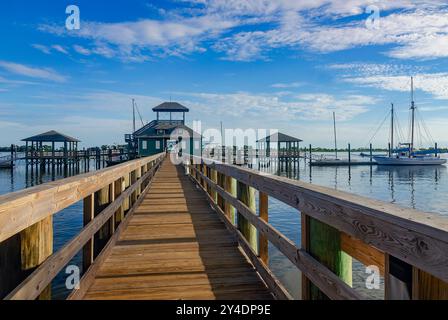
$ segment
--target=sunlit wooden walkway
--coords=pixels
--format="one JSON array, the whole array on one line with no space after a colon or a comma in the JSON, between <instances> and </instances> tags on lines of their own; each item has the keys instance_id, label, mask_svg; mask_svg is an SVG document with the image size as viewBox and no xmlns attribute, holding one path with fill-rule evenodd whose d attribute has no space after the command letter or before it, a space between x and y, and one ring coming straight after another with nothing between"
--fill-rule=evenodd
<instances>
[{"instance_id":1,"label":"sunlit wooden walkway","mask_svg":"<svg viewBox=\"0 0 448 320\"><path fill-rule=\"evenodd\" d=\"M209 205L204 195L183 172L181 168L174 167L169 160L165 161L155 177L151 188L131 218L127 227L122 233L116 244L96 275L93 283L85 294L84 299L268 299L273 298L256 271L239 249L237 242Z\"/></svg>"}]
</instances>

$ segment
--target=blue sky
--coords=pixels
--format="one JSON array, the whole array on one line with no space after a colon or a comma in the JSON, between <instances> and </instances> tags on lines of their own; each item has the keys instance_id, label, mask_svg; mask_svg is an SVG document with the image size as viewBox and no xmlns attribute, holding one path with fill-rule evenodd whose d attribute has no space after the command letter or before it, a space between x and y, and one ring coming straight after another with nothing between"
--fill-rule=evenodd
<instances>
[{"instance_id":1,"label":"blue sky","mask_svg":"<svg viewBox=\"0 0 448 320\"><path fill-rule=\"evenodd\" d=\"M415 76L416 100L419 112L432 136L423 133L422 146L436 140L443 145L448 145L448 6L442 1L284 0L272 1L258 0L74 1L18 1L2 3L0 13L0 125L2 129L0 145L18 143L21 138L53 129L78 137L83 141L83 146L123 143L123 134L131 132L131 99L135 98L145 121L153 120L152 107L171 98L189 107L188 121L201 120L204 128L218 127L221 120L226 128L276 129L301 138L308 144L329 147L332 143L332 111L337 113L340 145L350 142L355 146L366 146L385 116L391 102L395 102L403 132L406 137L409 103L410 75ZM80 8L81 30L67 30L65 26L67 5L76 5ZM385 146L388 140L385 127L374 139L374 145ZM380 20L371 20L371 9L379 10ZM422 124L419 131L427 132Z\"/></svg>"}]
</instances>

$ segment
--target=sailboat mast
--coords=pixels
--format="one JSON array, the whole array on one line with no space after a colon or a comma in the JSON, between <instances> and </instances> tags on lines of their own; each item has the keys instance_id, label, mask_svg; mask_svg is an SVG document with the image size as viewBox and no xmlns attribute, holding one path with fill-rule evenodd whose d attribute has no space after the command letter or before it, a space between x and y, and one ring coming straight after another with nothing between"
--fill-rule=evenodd
<instances>
[{"instance_id":1,"label":"sailboat mast","mask_svg":"<svg viewBox=\"0 0 448 320\"><path fill-rule=\"evenodd\" d=\"M334 131L334 137L335 147L335 151L336 159L338 159L338 155L337 140L336 123L336 121L335 112L333 112Z\"/></svg>"},{"instance_id":2,"label":"sailboat mast","mask_svg":"<svg viewBox=\"0 0 448 320\"><path fill-rule=\"evenodd\" d=\"M411 136L410 155L410 157L414 149L414 137L415 119L415 109L414 94L414 90L413 77L411 77L411 109L412 113L411 128Z\"/></svg>"},{"instance_id":3,"label":"sailboat mast","mask_svg":"<svg viewBox=\"0 0 448 320\"><path fill-rule=\"evenodd\" d=\"M136 122L135 107L135 99L132 99L133 115L133 132L137 131L136 130Z\"/></svg>"},{"instance_id":4,"label":"sailboat mast","mask_svg":"<svg viewBox=\"0 0 448 320\"><path fill-rule=\"evenodd\" d=\"M391 153L393 153L394 147L394 105L392 102L391 107Z\"/></svg>"}]
</instances>

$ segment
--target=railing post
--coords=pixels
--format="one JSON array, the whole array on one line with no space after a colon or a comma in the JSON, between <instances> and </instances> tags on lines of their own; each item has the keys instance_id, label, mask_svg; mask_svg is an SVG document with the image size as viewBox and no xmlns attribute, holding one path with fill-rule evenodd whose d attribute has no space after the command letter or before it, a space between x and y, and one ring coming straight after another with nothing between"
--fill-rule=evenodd
<instances>
[{"instance_id":1,"label":"railing post","mask_svg":"<svg viewBox=\"0 0 448 320\"><path fill-rule=\"evenodd\" d=\"M125 191L130 185L130 173L128 173L123 177L122 186L122 190ZM130 200L131 196L129 196L125 198L123 202L123 208L124 214L126 214L130 208Z\"/></svg>"},{"instance_id":2,"label":"railing post","mask_svg":"<svg viewBox=\"0 0 448 320\"><path fill-rule=\"evenodd\" d=\"M111 189L110 184L95 193L95 217L99 214L110 204L111 198ZM110 224L106 224L101 227L98 233L98 243L97 241L98 248L95 248L95 256L98 250L100 252L109 239L110 235Z\"/></svg>"},{"instance_id":3,"label":"railing post","mask_svg":"<svg viewBox=\"0 0 448 320\"><path fill-rule=\"evenodd\" d=\"M222 188L225 190L225 178L224 174L217 172L217 184ZM217 194L217 203L220 208L225 212L225 201L220 194Z\"/></svg>"},{"instance_id":4,"label":"railing post","mask_svg":"<svg viewBox=\"0 0 448 320\"><path fill-rule=\"evenodd\" d=\"M309 242L308 246L309 252L312 256L338 276L342 280L350 286L352 286L352 257L341 250L341 233L336 229L328 225L310 217L308 225L309 229ZM327 299L327 297L315 286L311 284L310 291L310 298L313 300L318 300Z\"/></svg>"},{"instance_id":5,"label":"railing post","mask_svg":"<svg viewBox=\"0 0 448 320\"><path fill-rule=\"evenodd\" d=\"M305 251L309 252L309 216L303 213L301 213L301 248ZM301 294L302 300L310 300L310 286L311 284L308 278L302 273L301 280Z\"/></svg>"},{"instance_id":6,"label":"railing post","mask_svg":"<svg viewBox=\"0 0 448 320\"><path fill-rule=\"evenodd\" d=\"M21 272L25 271L26 272L33 270L43 263L53 252L53 220L52 216L50 216L24 230L20 233L21 255ZM46 288L45 288L39 296L39 300L51 300L51 284Z\"/></svg>"},{"instance_id":7,"label":"railing post","mask_svg":"<svg viewBox=\"0 0 448 320\"><path fill-rule=\"evenodd\" d=\"M130 179L130 183L131 187L136 181L136 179L137 175L136 170L134 170L131 172ZM132 207L136 201L137 197L136 192L137 191L132 192L130 202L130 207Z\"/></svg>"},{"instance_id":8,"label":"railing post","mask_svg":"<svg viewBox=\"0 0 448 320\"><path fill-rule=\"evenodd\" d=\"M114 188L114 197L115 199L119 197L125 189L124 183L124 179L125 178L121 177L113 183L115 184ZM124 214L123 205L121 205L119 209L116 211L115 216L115 228L119 225L124 218Z\"/></svg>"},{"instance_id":9,"label":"railing post","mask_svg":"<svg viewBox=\"0 0 448 320\"><path fill-rule=\"evenodd\" d=\"M142 174L142 168L140 167L136 169L136 177L135 182L136 182L141 178ZM141 192L141 186L139 186L136 190L136 199L140 196Z\"/></svg>"},{"instance_id":10,"label":"railing post","mask_svg":"<svg viewBox=\"0 0 448 320\"><path fill-rule=\"evenodd\" d=\"M85 226L93 220L95 211L94 210L95 205L94 204L94 193L83 199L83 225ZM86 244L83 249L83 272L86 272L94 260L94 237L92 237Z\"/></svg>"},{"instance_id":11,"label":"railing post","mask_svg":"<svg viewBox=\"0 0 448 320\"><path fill-rule=\"evenodd\" d=\"M257 229L246 220L244 216L238 213L237 218L237 224L238 228L251 245L252 249L256 252L258 252ZM244 183L237 181L237 191L238 199L254 212L256 212L256 208L255 189L244 184Z\"/></svg>"},{"instance_id":12,"label":"railing post","mask_svg":"<svg viewBox=\"0 0 448 320\"><path fill-rule=\"evenodd\" d=\"M115 181L111 184L110 185L110 204L114 202L116 198L116 191L115 186L116 186L115 182L117 181ZM116 223L116 216L117 215L113 214L109 221L110 227L110 231L109 235L113 235L115 231Z\"/></svg>"},{"instance_id":13,"label":"railing post","mask_svg":"<svg viewBox=\"0 0 448 320\"><path fill-rule=\"evenodd\" d=\"M259 192L259 214L260 218L266 222L270 221L269 220L268 214L269 200L268 195L262 192ZM259 251L259 256L265 265L268 265L269 260L268 245L268 241L266 237L260 233L259 234L259 245L258 243Z\"/></svg>"},{"instance_id":14,"label":"railing post","mask_svg":"<svg viewBox=\"0 0 448 320\"><path fill-rule=\"evenodd\" d=\"M210 168L210 173L211 177L210 177L212 181L216 184L218 184L218 180L217 171L213 169ZM217 204L218 203L218 199L216 190L210 187L210 190L211 196L215 204Z\"/></svg>"},{"instance_id":15,"label":"railing post","mask_svg":"<svg viewBox=\"0 0 448 320\"><path fill-rule=\"evenodd\" d=\"M225 176L225 190L234 197L237 197L237 184L235 179L230 176ZM225 213L227 217L231 220L232 224L236 225L236 211L234 207L229 203L226 200L225 205Z\"/></svg>"}]
</instances>

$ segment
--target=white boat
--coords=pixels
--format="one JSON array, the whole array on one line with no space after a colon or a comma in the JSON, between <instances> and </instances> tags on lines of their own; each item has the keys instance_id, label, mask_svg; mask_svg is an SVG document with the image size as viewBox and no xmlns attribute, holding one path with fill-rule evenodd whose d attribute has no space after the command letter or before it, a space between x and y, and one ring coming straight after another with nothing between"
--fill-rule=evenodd
<instances>
[{"instance_id":1,"label":"white boat","mask_svg":"<svg viewBox=\"0 0 448 320\"><path fill-rule=\"evenodd\" d=\"M401 157L399 156L395 157L377 156L372 158L377 162L378 165L398 165L407 166L412 165L416 166L427 165L441 165L445 164L448 160L438 157L426 156L420 157L422 156L410 157Z\"/></svg>"},{"instance_id":2,"label":"white boat","mask_svg":"<svg viewBox=\"0 0 448 320\"><path fill-rule=\"evenodd\" d=\"M391 150L389 156L374 156L373 159L380 165L408 166L435 165L444 165L448 160L440 157L440 152L437 147L437 146L433 149L419 151L414 148L415 124L415 112L416 108L414 100L414 93L413 78L411 78L411 94L412 98L411 105L411 143L401 143L399 149L394 151L394 107L392 103L391 116Z\"/></svg>"}]
</instances>

